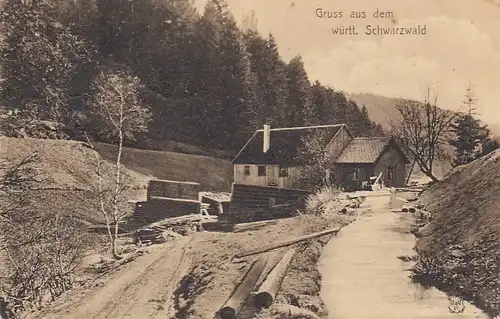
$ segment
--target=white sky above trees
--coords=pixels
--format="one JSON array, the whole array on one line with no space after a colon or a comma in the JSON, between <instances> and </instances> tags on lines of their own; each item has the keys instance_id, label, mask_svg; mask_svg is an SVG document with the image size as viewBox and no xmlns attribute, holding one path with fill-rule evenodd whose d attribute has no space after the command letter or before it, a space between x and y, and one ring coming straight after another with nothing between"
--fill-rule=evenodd
<instances>
[{"instance_id":1,"label":"white sky above trees","mask_svg":"<svg viewBox=\"0 0 500 319\"><path fill-rule=\"evenodd\" d=\"M500 0L287 0L227 0L236 19L241 22L244 16L255 10L260 34L273 33L285 61L298 54L302 56L311 81L317 80L350 93L368 92L393 97L402 97L422 100L429 85L439 93L439 106L456 110L461 107L467 85L471 81L475 93L480 102L479 112L488 123L500 125ZM364 25L377 23L384 27L394 26L427 25L427 35L385 36L364 36ZM359 36L333 36L330 29L341 26L357 25ZM315 13L317 8L333 11L344 11L343 19L319 19ZM394 22L389 19L375 20L370 16L377 8L394 13ZM345 17L351 11L367 11L367 18L354 20ZM195 0L202 11L206 0Z\"/></svg>"}]
</instances>

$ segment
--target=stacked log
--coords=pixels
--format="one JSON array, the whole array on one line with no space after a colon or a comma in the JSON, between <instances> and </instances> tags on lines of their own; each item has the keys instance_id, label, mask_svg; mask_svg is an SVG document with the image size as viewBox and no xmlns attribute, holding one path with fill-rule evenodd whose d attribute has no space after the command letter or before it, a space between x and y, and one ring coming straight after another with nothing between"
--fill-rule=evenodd
<instances>
[{"instance_id":1,"label":"stacked log","mask_svg":"<svg viewBox=\"0 0 500 319\"><path fill-rule=\"evenodd\" d=\"M258 260L254 261L247 272L244 276L241 282L236 288L219 312L221 319L235 319L248 297L255 287L267 264L268 260L268 256L261 256Z\"/></svg>"},{"instance_id":2,"label":"stacked log","mask_svg":"<svg viewBox=\"0 0 500 319\"><path fill-rule=\"evenodd\" d=\"M241 258L270 251L275 249L292 245L301 242L323 236L333 234L337 234L341 229L341 227L334 228L319 232L308 235L298 237L293 239L280 242L273 244L268 245L254 249L243 251L235 255L234 258Z\"/></svg>"},{"instance_id":3,"label":"stacked log","mask_svg":"<svg viewBox=\"0 0 500 319\"><path fill-rule=\"evenodd\" d=\"M156 227L166 229L175 226L190 225L188 224L194 225L198 224L199 225L206 223L212 223L217 222L218 218L217 216L204 215L200 214L192 214L188 215L170 218L165 219L151 224L152 227Z\"/></svg>"},{"instance_id":4,"label":"stacked log","mask_svg":"<svg viewBox=\"0 0 500 319\"><path fill-rule=\"evenodd\" d=\"M269 274L261 285L255 297L254 301L256 306L260 308L269 308L273 303L278 292L280 288L289 266L296 252L295 249L289 249Z\"/></svg>"},{"instance_id":5,"label":"stacked log","mask_svg":"<svg viewBox=\"0 0 500 319\"><path fill-rule=\"evenodd\" d=\"M194 229L197 228L200 230L202 229L201 225L206 222L213 222L218 217L214 216L204 216L200 214L194 214L190 215L164 219L161 221L154 223L140 229L135 232L136 238L138 242L146 244L161 243L166 240L165 235L166 232L172 234L172 228L179 227L183 227L183 226Z\"/></svg>"},{"instance_id":6,"label":"stacked log","mask_svg":"<svg viewBox=\"0 0 500 319\"><path fill-rule=\"evenodd\" d=\"M198 194L200 190L200 184L193 182L174 181L168 180L150 180L148 186L147 192L147 196L148 200L153 197L162 197L182 199L198 200Z\"/></svg>"},{"instance_id":7,"label":"stacked log","mask_svg":"<svg viewBox=\"0 0 500 319\"><path fill-rule=\"evenodd\" d=\"M416 212L416 208L414 206L410 205L403 205L401 210L402 212L406 212L415 213Z\"/></svg>"},{"instance_id":8,"label":"stacked log","mask_svg":"<svg viewBox=\"0 0 500 319\"><path fill-rule=\"evenodd\" d=\"M143 244L157 244L165 242L165 237L163 236L164 230L165 229L160 229L153 227L146 227L137 231L135 235L136 235L137 242Z\"/></svg>"}]
</instances>

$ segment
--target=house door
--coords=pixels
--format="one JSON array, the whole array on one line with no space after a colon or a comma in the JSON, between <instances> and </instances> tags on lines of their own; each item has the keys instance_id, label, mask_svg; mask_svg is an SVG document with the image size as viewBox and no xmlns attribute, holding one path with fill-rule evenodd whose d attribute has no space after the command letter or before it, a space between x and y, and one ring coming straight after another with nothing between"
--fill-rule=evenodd
<instances>
[{"instance_id":1,"label":"house door","mask_svg":"<svg viewBox=\"0 0 500 319\"><path fill-rule=\"evenodd\" d=\"M267 185L270 186L277 186L279 169L277 165L268 165L267 168Z\"/></svg>"}]
</instances>

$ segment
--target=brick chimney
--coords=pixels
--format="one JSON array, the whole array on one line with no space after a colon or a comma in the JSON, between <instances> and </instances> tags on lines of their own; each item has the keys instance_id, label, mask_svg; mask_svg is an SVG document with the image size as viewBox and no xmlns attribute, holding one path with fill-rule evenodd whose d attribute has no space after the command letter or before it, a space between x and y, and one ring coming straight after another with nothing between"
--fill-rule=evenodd
<instances>
[{"instance_id":1,"label":"brick chimney","mask_svg":"<svg viewBox=\"0 0 500 319\"><path fill-rule=\"evenodd\" d=\"M268 124L264 125L263 136L263 151L265 154L269 150L270 144L270 125L266 125Z\"/></svg>"}]
</instances>

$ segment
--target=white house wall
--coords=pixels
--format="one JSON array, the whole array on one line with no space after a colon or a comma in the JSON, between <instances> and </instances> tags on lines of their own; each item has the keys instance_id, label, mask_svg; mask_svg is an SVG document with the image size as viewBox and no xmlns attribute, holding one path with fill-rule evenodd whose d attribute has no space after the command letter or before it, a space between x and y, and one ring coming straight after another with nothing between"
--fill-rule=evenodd
<instances>
[{"instance_id":1,"label":"white house wall","mask_svg":"<svg viewBox=\"0 0 500 319\"><path fill-rule=\"evenodd\" d=\"M288 176L284 177L279 177L279 165L266 165L266 176L258 176L258 165L251 164L247 165L243 164L234 165L234 182L237 184L259 186L265 187L270 186L274 186L282 188L297 188L300 177L300 167L288 167ZM245 166L248 166L250 170L250 175L245 175ZM271 181L275 181L276 185L269 185Z\"/></svg>"}]
</instances>

